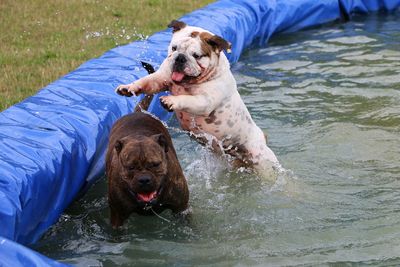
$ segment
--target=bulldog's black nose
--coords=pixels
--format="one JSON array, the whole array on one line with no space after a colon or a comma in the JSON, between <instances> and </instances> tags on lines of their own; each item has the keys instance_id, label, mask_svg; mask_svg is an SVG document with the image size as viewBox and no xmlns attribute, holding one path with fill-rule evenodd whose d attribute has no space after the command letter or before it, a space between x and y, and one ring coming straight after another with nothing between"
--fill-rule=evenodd
<instances>
[{"instance_id":1,"label":"bulldog's black nose","mask_svg":"<svg viewBox=\"0 0 400 267\"><path fill-rule=\"evenodd\" d=\"M141 175L143 176L139 177L138 181L140 185L141 186L145 186L150 184L151 180L151 176L149 175Z\"/></svg>"},{"instance_id":2,"label":"bulldog's black nose","mask_svg":"<svg viewBox=\"0 0 400 267\"><path fill-rule=\"evenodd\" d=\"M187 62L187 60L184 54L180 54L176 57L175 61L179 63L183 63L182 64Z\"/></svg>"}]
</instances>

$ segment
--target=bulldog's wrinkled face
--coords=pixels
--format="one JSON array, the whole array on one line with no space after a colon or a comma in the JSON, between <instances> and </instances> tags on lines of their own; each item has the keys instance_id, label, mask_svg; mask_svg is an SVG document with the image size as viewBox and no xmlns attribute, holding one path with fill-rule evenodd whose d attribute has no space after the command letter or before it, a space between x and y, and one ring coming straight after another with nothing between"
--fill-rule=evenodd
<instances>
[{"instance_id":1,"label":"bulldog's wrinkled face","mask_svg":"<svg viewBox=\"0 0 400 267\"><path fill-rule=\"evenodd\" d=\"M169 26L173 28L173 36L168 49L168 58L172 72L171 78L174 82L179 83L183 82L190 83L200 83L212 78L218 65L220 54L222 50L229 50L231 46L229 42L218 36L198 27L187 26L184 22L176 21L172 21Z\"/></svg>"},{"instance_id":2,"label":"bulldog's wrinkled face","mask_svg":"<svg viewBox=\"0 0 400 267\"><path fill-rule=\"evenodd\" d=\"M129 136L117 141L115 145L115 149L118 155L120 164L119 169L120 178L126 185L126 189L135 199L140 204L155 203L162 192L164 179L166 179L167 167L166 153L168 152L168 143L163 135L158 134L150 137L144 136L140 138L130 138Z\"/></svg>"}]
</instances>

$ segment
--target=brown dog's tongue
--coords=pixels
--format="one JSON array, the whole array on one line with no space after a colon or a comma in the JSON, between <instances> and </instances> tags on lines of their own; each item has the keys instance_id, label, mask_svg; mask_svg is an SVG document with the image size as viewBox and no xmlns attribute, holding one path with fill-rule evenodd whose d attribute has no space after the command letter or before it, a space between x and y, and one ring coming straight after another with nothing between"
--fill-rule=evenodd
<instances>
[{"instance_id":1,"label":"brown dog's tongue","mask_svg":"<svg viewBox=\"0 0 400 267\"><path fill-rule=\"evenodd\" d=\"M148 202L155 198L157 193L155 190L154 192L148 193L137 193L138 198L143 201L146 202Z\"/></svg>"},{"instance_id":2,"label":"brown dog's tongue","mask_svg":"<svg viewBox=\"0 0 400 267\"><path fill-rule=\"evenodd\" d=\"M184 73L177 72L173 72L172 75L172 77L171 77L173 81L179 82L182 81L185 75Z\"/></svg>"}]
</instances>

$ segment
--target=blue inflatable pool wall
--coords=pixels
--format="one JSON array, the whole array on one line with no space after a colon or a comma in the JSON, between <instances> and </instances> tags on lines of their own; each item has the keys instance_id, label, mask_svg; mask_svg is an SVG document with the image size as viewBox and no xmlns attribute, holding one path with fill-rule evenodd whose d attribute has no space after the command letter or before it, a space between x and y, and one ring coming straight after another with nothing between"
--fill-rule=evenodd
<instances>
[{"instance_id":1,"label":"blue inflatable pool wall","mask_svg":"<svg viewBox=\"0 0 400 267\"><path fill-rule=\"evenodd\" d=\"M61 264L35 252L24 246L36 242L59 217L66 207L80 194L84 193L92 183L104 175L104 157L110 128L118 118L132 111L138 99L121 97L114 93L114 89L118 84L130 82L148 73L141 67L140 60L158 66L166 56L166 50L171 37L171 30L166 30L155 34L145 41L140 41L112 49L99 58L88 61L74 71L44 88L39 93L4 111L0 115L0 266L57 266ZM344 18L350 18L352 13L366 13L379 10L392 10L400 7L400 0L272 0L268 1L254 0L222 0L180 18L188 24L208 29L233 43L232 53L227 56L232 63L238 60L243 50L253 44L264 45L272 35L281 32L290 32ZM165 121L172 115L160 107L159 102L155 98L149 110Z\"/></svg>"}]
</instances>

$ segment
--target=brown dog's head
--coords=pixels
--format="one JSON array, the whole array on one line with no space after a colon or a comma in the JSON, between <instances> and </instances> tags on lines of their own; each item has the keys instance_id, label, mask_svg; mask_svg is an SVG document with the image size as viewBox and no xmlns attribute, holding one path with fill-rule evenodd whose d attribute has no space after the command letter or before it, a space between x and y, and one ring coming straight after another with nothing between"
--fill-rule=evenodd
<instances>
[{"instance_id":1,"label":"brown dog's head","mask_svg":"<svg viewBox=\"0 0 400 267\"><path fill-rule=\"evenodd\" d=\"M143 136L133 138L128 136L116 141L114 148L117 154L119 162L119 173L120 179L126 184L125 188L132 196L138 205L152 204L156 204L162 192L163 186L167 173L167 160L168 144L164 135L160 134L157 134L149 137Z\"/></svg>"},{"instance_id":2,"label":"brown dog's head","mask_svg":"<svg viewBox=\"0 0 400 267\"><path fill-rule=\"evenodd\" d=\"M169 25L169 27L173 28L173 36L168 51L168 59L170 63L172 76L170 77L174 82L179 83L185 82L188 83L200 83L210 79L215 75L218 67L220 55L222 50L230 51L231 44L219 36L213 34L201 28L197 27L187 26L184 22L178 21L172 21Z\"/></svg>"}]
</instances>

